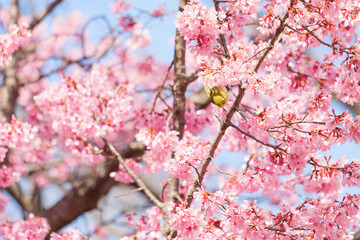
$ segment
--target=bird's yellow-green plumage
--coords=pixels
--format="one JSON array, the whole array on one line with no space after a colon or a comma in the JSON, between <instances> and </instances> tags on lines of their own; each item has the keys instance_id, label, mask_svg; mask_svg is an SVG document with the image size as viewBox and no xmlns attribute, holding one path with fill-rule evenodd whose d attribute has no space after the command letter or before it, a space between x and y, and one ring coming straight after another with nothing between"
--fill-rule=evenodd
<instances>
[{"instance_id":1,"label":"bird's yellow-green plumage","mask_svg":"<svg viewBox=\"0 0 360 240\"><path fill-rule=\"evenodd\" d=\"M213 103L219 106L219 107L223 107L225 104L228 98L228 93L225 87L215 87L209 88L205 83L204 88L205 90L212 103Z\"/></svg>"}]
</instances>

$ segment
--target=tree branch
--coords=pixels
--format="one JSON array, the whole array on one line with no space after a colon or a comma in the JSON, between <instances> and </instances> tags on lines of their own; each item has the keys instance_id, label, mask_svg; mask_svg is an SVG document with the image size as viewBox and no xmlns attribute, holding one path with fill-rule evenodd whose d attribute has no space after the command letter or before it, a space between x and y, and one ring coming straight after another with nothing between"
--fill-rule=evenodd
<instances>
[{"instance_id":1,"label":"tree branch","mask_svg":"<svg viewBox=\"0 0 360 240\"><path fill-rule=\"evenodd\" d=\"M228 59L230 59L230 55L227 45L226 39L224 35L224 34L220 33L222 34L219 34L220 37L219 41L222 46L224 51L223 55ZM216 0L215 0L213 0L215 7L216 10L219 14L220 8L219 6L220 2ZM217 16L218 23L221 24L221 22Z\"/></svg>"},{"instance_id":2,"label":"tree branch","mask_svg":"<svg viewBox=\"0 0 360 240\"><path fill-rule=\"evenodd\" d=\"M208 166L213 158L216 150L222 138L225 134L226 129L230 126L230 122L232 117L236 111L237 107L240 103L245 93L245 89L240 86L238 86L239 90L239 92L232 106L228 112L227 113L224 120L221 124L220 129L215 139L211 145L210 149L206 158L202 163L200 173L199 171L199 176L194 179L193 183L188 192L185 200L188 206L190 206L192 202L193 198L193 193L196 191L197 187L201 186L202 182L207 171Z\"/></svg>"},{"instance_id":3,"label":"tree branch","mask_svg":"<svg viewBox=\"0 0 360 240\"><path fill-rule=\"evenodd\" d=\"M45 17L52 12L55 7L63 1L64 0L56 0L51 4L32 21L29 27L30 30L34 29Z\"/></svg>"},{"instance_id":4,"label":"tree branch","mask_svg":"<svg viewBox=\"0 0 360 240\"><path fill-rule=\"evenodd\" d=\"M19 83L16 75L18 58L17 56L17 52L15 52L9 64L5 67L3 71L4 79L4 83L1 89L1 104L0 117L5 119L8 123L10 121L13 114L14 114L15 104L18 94ZM9 26L17 23L19 17L19 13L18 0L11 0L10 9Z\"/></svg>"},{"instance_id":5,"label":"tree branch","mask_svg":"<svg viewBox=\"0 0 360 240\"><path fill-rule=\"evenodd\" d=\"M19 7L18 0L11 0L10 5L10 13L9 22L9 26L13 24L16 24L18 20L19 16Z\"/></svg>"},{"instance_id":6,"label":"tree branch","mask_svg":"<svg viewBox=\"0 0 360 240\"><path fill-rule=\"evenodd\" d=\"M250 138L251 138L257 142L265 146L273 148L275 151L280 150L284 152L285 154L286 152L286 150L282 148L280 148L280 145L274 145L269 143L263 142L263 141L248 133L244 131L231 122L230 121L230 126L234 128L244 135Z\"/></svg>"},{"instance_id":7,"label":"tree branch","mask_svg":"<svg viewBox=\"0 0 360 240\"><path fill-rule=\"evenodd\" d=\"M166 72L164 77L163 78L162 83L159 89L158 90L157 94L156 94L152 108L150 112L150 114L152 114L155 108L156 104L157 98L159 98L162 91L164 87L165 82L167 79L171 69L173 67L174 63L174 61L172 61L167 70L167 72Z\"/></svg>"},{"instance_id":8,"label":"tree branch","mask_svg":"<svg viewBox=\"0 0 360 240\"><path fill-rule=\"evenodd\" d=\"M220 129L214 141L211 146L207 156L202 163L201 170L199 176L194 179L193 183L188 192L186 196L186 202L188 207L190 206L193 200L193 194L199 186L201 186L204 177L207 171L208 166L211 161L218 146L222 138L225 134L226 129L230 126L232 117L237 110L240 103L245 93L245 89L240 86L239 84L238 89L238 93L233 104L230 109L227 113L224 120L221 124ZM279 25L275 32L275 34L271 40L268 47L264 53L260 58L257 64L254 69L255 74L259 70L263 62L268 54L272 49L277 40L284 29L286 20L289 16L288 12L286 12ZM287 11L290 11L295 1L296 0L291 0L290 6Z\"/></svg>"},{"instance_id":9,"label":"tree branch","mask_svg":"<svg viewBox=\"0 0 360 240\"><path fill-rule=\"evenodd\" d=\"M57 231L63 227L70 223L85 212L97 207L98 201L109 192L112 187L119 183L115 181L108 175L112 172L118 170L118 161L109 158L107 168L103 173L96 177L92 178L88 178L85 180L80 182L71 190L58 202L54 206L49 209L44 211L41 215L47 219L52 231ZM132 158L142 156L145 150L145 146L141 143L132 141L126 149L122 150L119 154L125 158Z\"/></svg>"},{"instance_id":10,"label":"tree branch","mask_svg":"<svg viewBox=\"0 0 360 240\"><path fill-rule=\"evenodd\" d=\"M303 25L300 26L313 37L319 42L324 45L334 50L337 50L345 53L349 55L349 54L353 54L353 53L342 48L337 48L334 46L327 43L323 41L311 31L305 26Z\"/></svg>"},{"instance_id":11,"label":"tree branch","mask_svg":"<svg viewBox=\"0 0 360 240\"><path fill-rule=\"evenodd\" d=\"M119 163L123 166L125 170L131 177L134 180L138 187L142 189L147 197L148 197L150 201L154 203L158 208L162 209L163 205L163 204L149 189L145 184L133 171L125 162L122 156L121 155L109 141L105 138L103 138L104 141L106 145L110 150L113 155L115 156Z\"/></svg>"},{"instance_id":12,"label":"tree branch","mask_svg":"<svg viewBox=\"0 0 360 240\"><path fill-rule=\"evenodd\" d=\"M183 36L177 28L176 30L175 44L174 61L174 72L175 76L173 88L173 94L174 98L173 103L173 129L179 133L178 137L182 140L186 123L185 118L185 105L186 103L185 92L189 83L188 78L186 77L185 54L186 43ZM169 218L167 212L167 206L172 202L177 203L179 197L178 195L179 179L171 176L167 177L167 193L165 202L165 206L163 210L164 220L164 235L168 236L169 234L171 238L176 237L176 232L172 228L169 222ZM186 0L179 0L179 11L182 12L186 4Z\"/></svg>"}]
</instances>

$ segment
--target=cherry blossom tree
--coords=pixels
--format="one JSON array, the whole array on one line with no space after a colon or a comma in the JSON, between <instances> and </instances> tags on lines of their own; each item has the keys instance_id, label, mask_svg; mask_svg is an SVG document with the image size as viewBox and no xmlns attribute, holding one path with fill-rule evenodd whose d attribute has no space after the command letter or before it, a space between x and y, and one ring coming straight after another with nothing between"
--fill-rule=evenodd
<instances>
[{"instance_id":1,"label":"cherry blossom tree","mask_svg":"<svg viewBox=\"0 0 360 240\"><path fill-rule=\"evenodd\" d=\"M18 0L11 0L9 4L1 6L0 64L1 77L0 178L0 236L5 239L104 239L114 237L128 239L360 239L355 233L359 230L360 178L360 159L334 158L327 152L334 146L360 141L360 115L351 106L360 101L360 39L359 35L360 5L359 0L215 0L211 1L179 0L177 12L169 11L164 4L155 9L137 9L131 1L115 0L109 7L118 21L113 23L107 16L88 17L78 12L70 12L65 16L57 13L66 0L55 0L43 9L31 14L24 13ZM146 27L146 21L156 22L171 14L176 15L174 53L172 63L161 62L146 51L151 39L151 29ZM203 86L228 88L228 99L224 107L217 106L205 95ZM23 219L13 219L6 209L14 201L21 210ZM84 230L72 228L75 220L85 216L93 217ZM90 28L98 22L106 33L95 41ZM348 110L341 112L331 106L334 101L345 103ZM226 164L221 160L232 154L239 156L235 162ZM55 194L60 197L49 205L49 199ZM118 199L127 199L120 205Z\"/></svg>"}]
</instances>

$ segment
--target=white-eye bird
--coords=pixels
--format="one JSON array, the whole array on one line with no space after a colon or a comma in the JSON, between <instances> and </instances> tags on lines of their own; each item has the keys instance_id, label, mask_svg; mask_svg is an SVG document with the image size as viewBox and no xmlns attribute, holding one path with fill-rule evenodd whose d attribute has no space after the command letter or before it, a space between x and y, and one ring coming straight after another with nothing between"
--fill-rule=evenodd
<instances>
[{"instance_id":1,"label":"white-eye bird","mask_svg":"<svg viewBox=\"0 0 360 240\"><path fill-rule=\"evenodd\" d=\"M204 84L204 88L206 92L212 103L220 107L223 107L228 99L228 92L226 88L224 87L220 87L216 86L211 88Z\"/></svg>"}]
</instances>

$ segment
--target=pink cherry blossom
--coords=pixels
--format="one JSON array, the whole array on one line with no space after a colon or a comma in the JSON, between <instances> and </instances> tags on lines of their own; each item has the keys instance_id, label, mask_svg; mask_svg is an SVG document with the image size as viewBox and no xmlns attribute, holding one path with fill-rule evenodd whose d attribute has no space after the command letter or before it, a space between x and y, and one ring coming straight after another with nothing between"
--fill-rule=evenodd
<instances>
[{"instance_id":1,"label":"pink cherry blossom","mask_svg":"<svg viewBox=\"0 0 360 240\"><path fill-rule=\"evenodd\" d=\"M0 235L6 239L32 239L37 240L44 239L47 235L50 228L46 221L46 219L34 216L33 214L29 214L28 220L20 220L13 222L9 222L5 219L0 222Z\"/></svg>"},{"instance_id":2,"label":"pink cherry blossom","mask_svg":"<svg viewBox=\"0 0 360 240\"><path fill-rule=\"evenodd\" d=\"M220 27L217 20L217 13L214 8L207 9L202 3L196 0L192 0L188 5L186 5L183 12L179 12L177 16L177 20L175 22L176 27L179 29L189 43L193 41L195 45L193 49L198 49L204 53L213 50L217 35L221 32Z\"/></svg>"},{"instance_id":3,"label":"pink cherry blossom","mask_svg":"<svg viewBox=\"0 0 360 240\"><path fill-rule=\"evenodd\" d=\"M119 170L116 172L109 173L111 174L109 175L117 181L125 183L130 183L134 182L130 175L128 174L122 166L123 165L119 165ZM134 160L128 159L130 160L126 160L126 164L133 170L135 174L139 174L140 173L142 168L140 164L136 163Z\"/></svg>"},{"instance_id":4,"label":"pink cherry blossom","mask_svg":"<svg viewBox=\"0 0 360 240\"><path fill-rule=\"evenodd\" d=\"M81 233L80 231L71 228L66 231L62 233L58 234L53 232L50 237L51 240L57 240L70 239L79 240L83 240L84 238Z\"/></svg>"},{"instance_id":5,"label":"pink cherry blossom","mask_svg":"<svg viewBox=\"0 0 360 240\"><path fill-rule=\"evenodd\" d=\"M30 31L24 26L21 26L13 25L9 27L9 33L4 34L0 35L0 66L3 67L9 64L15 51L28 42L31 35Z\"/></svg>"},{"instance_id":6,"label":"pink cherry blossom","mask_svg":"<svg viewBox=\"0 0 360 240\"><path fill-rule=\"evenodd\" d=\"M131 8L131 4L126 2L122 0L117 0L116 3L110 5L110 7L114 13L120 14L124 12L128 9Z\"/></svg>"},{"instance_id":7,"label":"pink cherry blossom","mask_svg":"<svg viewBox=\"0 0 360 240\"><path fill-rule=\"evenodd\" d=\"M9 201L10 199L2 194L0 194L0 212L1 214L4 210L6 205Z\"/></svg>"}]
</instances>

